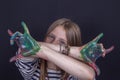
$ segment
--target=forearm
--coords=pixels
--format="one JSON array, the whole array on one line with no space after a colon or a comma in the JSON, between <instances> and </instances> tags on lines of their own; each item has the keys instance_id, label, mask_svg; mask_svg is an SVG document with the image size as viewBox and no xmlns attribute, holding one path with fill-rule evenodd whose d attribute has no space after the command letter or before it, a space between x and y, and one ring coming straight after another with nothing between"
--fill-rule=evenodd
<instances>
[{"instance_id":1,"label":"forearm","mask_svg":"<svg viewBox=\"0 0 120 80\"><path fill-rule=\"evenodd\" d=\"M77 77L81 79L87 79L85 80L93 78L95 76L94 71L92 68L80 61L77 61L77 60L65 55L59 53L53 50L52 50L49 48L45 46L41 45L41 50L37 53L37 57L38 55L39 57L44 59L53 63L68 73Z\"/></svg>"},{"instance_id":2,"label":"forearm","mask_svg":"<svg viewBox=\"0 0 120 80\"><path fill-rule=\"evenodd\" d=\"M81 51L82 47L75 47L71 46L69 47L70 49L68 55L68 56L72 57L76 59L82 60L81 54L80 53L80 49ZM43 42L39 42L40 45L42 45L46 46L52 50L57 51L55 52L60 52L60 47L62 46L53 44Z\"/></svg>"}]
</instances>

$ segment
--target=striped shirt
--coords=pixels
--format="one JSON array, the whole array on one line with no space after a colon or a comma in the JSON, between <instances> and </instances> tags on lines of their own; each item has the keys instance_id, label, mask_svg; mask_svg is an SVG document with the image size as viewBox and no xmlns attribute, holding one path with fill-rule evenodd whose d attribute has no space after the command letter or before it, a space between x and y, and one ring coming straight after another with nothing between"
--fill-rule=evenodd
<instances>
[{"instance_id":1,"label":"striped shirt","mask_svg":"<svg viewBox=\"0 0 120 80\"><path fill-rule=\"evenodd\" d=\"M25 58L17 59L15 63L19 70L24 79L25 80L39 80L40 76L40 68L39 64L40 66L39 59L35 58L32 58L28 57L30 58ZM48 80L49 77L49 80L60 80L61 76L61 71L58 71L49 69L47 70L48 76L47 78L46 76L46 80ZM78 80L78 79L70 75L67 79L68 80Z\"/></svg>"}]
</instances>

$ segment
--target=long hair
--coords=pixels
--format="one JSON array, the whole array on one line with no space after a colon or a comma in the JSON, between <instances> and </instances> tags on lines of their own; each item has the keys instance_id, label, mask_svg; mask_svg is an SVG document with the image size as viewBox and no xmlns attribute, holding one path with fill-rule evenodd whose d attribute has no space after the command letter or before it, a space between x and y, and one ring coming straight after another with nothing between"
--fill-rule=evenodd
<instances>
[{"instance_id":1,"label":"long hair","mask_svg":"<svg viewBox=\"0 0 120 80\"><path fill-rule=\"evenodd\" d=\"M46 34L45 41L48 34L49 35L56 27L60 25L63 26L64 30L65 28L67 40L67 44L71 46L81 46L82 45L81 36L80 27L75 23L69 19L64 18L60 18L62 19L59 19L52 23L51 25L48 29L47 33ZM45 79L47 72L47 62L46 61L42 59L41 62L42 60L41 64L41 68L40 66L41 71L40 80L45 80ZM66 72L61 70L63 75L62 74L62 78L60 79L64 80L69 76L67 72L66 74Z\"/></svg>"}]
</instances>

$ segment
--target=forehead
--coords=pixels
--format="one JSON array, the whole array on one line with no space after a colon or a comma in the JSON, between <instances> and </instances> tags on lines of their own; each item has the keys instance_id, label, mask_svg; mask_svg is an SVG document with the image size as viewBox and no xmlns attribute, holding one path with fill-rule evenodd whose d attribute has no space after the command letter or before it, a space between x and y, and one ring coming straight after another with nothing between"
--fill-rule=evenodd
<instances>
[{"instance_id":1,"label":"forehead","mask_svg":"<svg viewBox=\"0 0 120 80\"><path fill-rule=\"evenodd\" d=\"M60 25L56 27L51 33L55 35L57 37L62 39L67 40L66 36L66 32L63 26Z\"/></svg>"}]
</instances>

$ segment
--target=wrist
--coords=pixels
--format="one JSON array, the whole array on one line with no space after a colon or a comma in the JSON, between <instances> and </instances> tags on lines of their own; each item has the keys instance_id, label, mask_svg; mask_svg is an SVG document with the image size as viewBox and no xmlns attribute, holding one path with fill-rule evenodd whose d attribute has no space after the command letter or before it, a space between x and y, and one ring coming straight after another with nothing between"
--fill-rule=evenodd
<instances>
[{"instance_id":1,"label":"wrist","mask_svg":"<svg viewBox=\"0 0 120 80\"><path fill-rule=\"evenodd\" d=\"M60 44L60 48L59 52L66 55L69 55L70 50L70 46L65 44Z\"/></svg>"}]
</instances>

